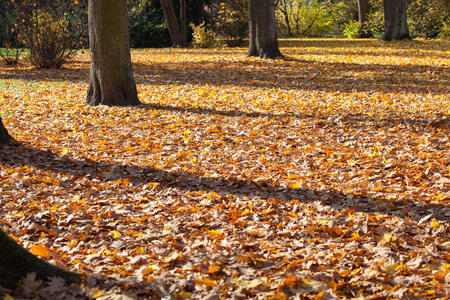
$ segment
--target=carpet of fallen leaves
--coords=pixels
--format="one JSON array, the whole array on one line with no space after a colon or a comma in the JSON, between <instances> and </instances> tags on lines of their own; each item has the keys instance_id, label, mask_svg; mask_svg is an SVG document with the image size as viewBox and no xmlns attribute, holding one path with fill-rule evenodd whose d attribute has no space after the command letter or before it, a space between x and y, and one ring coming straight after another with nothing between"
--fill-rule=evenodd
<instances>
[{"instance_id":1,"label":"carpet of fallen leaves","mask_svg":"<svg viewBox=\"0 0 450 300\"><path fill-rule=\"evenodd\" d=\"M42 284L29 275L20 290L8 292L13 296L60 295L103 299L154 298L177 299L253 298L282 299L330 299L346 297L429 298L449 297L450 280L449 139L450 43L443 41L415 41L386 43L376 40L300 40L280 42L285 60L265 60L245 57L246 49L146 49L131 51L141 107L89 107L84 104L90 57L81 51L64 70L36 70L24 64L17 67L0 66L0 110L5 126L20 144L0 147L0 199L2 228L29 250L53 263L85 275L83 286L68 288L58 279Z\"/></svg>"}]
</instances>

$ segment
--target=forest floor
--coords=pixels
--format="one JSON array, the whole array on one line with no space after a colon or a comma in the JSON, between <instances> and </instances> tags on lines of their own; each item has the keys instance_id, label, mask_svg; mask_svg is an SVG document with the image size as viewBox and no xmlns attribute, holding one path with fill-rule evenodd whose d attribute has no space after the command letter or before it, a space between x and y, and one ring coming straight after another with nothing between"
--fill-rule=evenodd
<instances>
[{"instance_id":1,"label":"forest floor","mask_svg":"<svg viewBox=\"0 0 450 300\"><path fill-rule=\"evenodd\" d=\"M101 299L154 298L177 299L253 298L268 299L330 299L347 297L428 298L449 297L450 276L449 141L450 87L450 42L421 40L387 43L376 40L310 40L281 41L283 60L265 60L245 57L246 49L144 49L131 51L141 105L136 107L90 107L85 104L89 66L88 52L79 52L63 70L37 70L24 63L16 67L0 66L0 110L5 126L19 143L0 147L0 220L5 231L27 249L53 263L84 275L84 284L68 288L57 280L41 284L30 275L19 290L6 292L16 298L40 295L54 300L63 295Z\"/></svg>"}]
</instances>

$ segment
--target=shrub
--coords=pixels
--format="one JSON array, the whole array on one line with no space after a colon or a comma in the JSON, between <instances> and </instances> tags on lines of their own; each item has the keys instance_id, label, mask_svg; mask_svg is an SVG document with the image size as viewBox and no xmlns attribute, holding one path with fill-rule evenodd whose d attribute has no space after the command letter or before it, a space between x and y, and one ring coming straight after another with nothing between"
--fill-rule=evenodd
<instances>
[{"instance_id":1,"label":"shrub","mask_svg":"<svg viewBox=\"0 0 450 300\"><path fill-rule=\"evenodd\" d=\"M68 25L67 19L55 17L47 11L42 9L38 9L33 11L24 18L22 20L20 34L25 44L30 51L29 57L31 64L39 68L61 68L63 64L67 62L74 52L71 48L72 46L72 42L69 34L66 29Z\"/></svg>"},{"instance_id":2,"label":"shrub","mask_svg":"<svg viewBox=\"0 0 450 300\"><path fill-rule=\"evenodd\" d=\"M354 20L352 20L347 23L347 25L346 23L343 31L343 35L348 38L355 38L359 36L360 28L359 22Z\"/></svg>"},{"instance_id":3,"label":"shrub","mask_svg":"<svg viewBox=\"0 0 450 300\"><path fill-rule=\"evenodd\" d=\"M449 3L443 0L430 0L426 1L422 0L415 0L408 4L408 24L411 36L415 37L434 38L438 36L442 29L446 20L450 17L449 11L450 7Z\"/></svg>"},{"instance_id":4,"label":"shrub","mask_svg":"<svg viewBox=\"0 0 450 300\"><path fill-rule=\"evenodd\" d=\"M306 1L301 3L293 18L294 20L294 27L297 34L301 36L323 36L328 34L331 32L333 24L333 20L327 11L325 7L318 2L318 0L313 0L311 1Z\"/></svg>"},{"instance_id":5,"label":"shrub","mask_svg":"<svg viewBox=\"0 0 450 300\"><path fill-rule=\"evenodd\" d=\"M444 22L442 27L438 36L438 38L445 39L450 39L450 19L449 19Z\"/></svg>"},{"instance_id":6,"label":"shrub","mask_svg":"<svg viewBox=\"0 0 450 300\"><path fill-rule=\"evenodd\" d=\"M201 25L196 26L192 23L189 24L193 31L193 40L192 42L194 47L201 48L213 48L217 46L218 46L216 35L211 29L207 29L204 23L199 24Z\"/></svg>"},{"instance_id":7,"label":"shrub","mask_svg":"<svg viewBox=\"0 0 450 300\"><path fill-rule=\"evenodd\" d=\"M221 2L219 8L214 17L215 22L214 27L216 33L223 38L225 43L229 46L237 46L241 45L244 39L248 37L248 15L247 0L231 0Z\"/></svg>"},{"instance_id":8,"label":"shrub","mask_svg":"<svg viewBox=\"0 0 450 300\"><path fill-rule=\"evenodd\" d=\"M128 2L128 16L129 24L130 46L134 48L161 47L166 47L172 44L166 24L160 7L153 3L154 1L133 0Z\"/></svg>"}]
</instances>

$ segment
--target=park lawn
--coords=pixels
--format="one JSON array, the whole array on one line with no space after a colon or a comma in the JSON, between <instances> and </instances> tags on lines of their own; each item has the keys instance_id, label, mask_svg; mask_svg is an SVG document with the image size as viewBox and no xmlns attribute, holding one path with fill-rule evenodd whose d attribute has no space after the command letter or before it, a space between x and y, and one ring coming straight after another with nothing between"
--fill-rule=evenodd
<instances>
[{"instance_id":1,"label":"park lawn","mask_svg":"<svg viewBox=\"0 0 450 300\"><path fill-rule=\"evenodd\" d=\"M421 40L386 43L378 40L304 39L279 41L284 60L265 60L245 57L246 49L136 49L131 52L141 105L136 107L89 107L85 105L89 67L89 53L81 50L63 70L36 70L23 63L16 67L0 66L0 111L5 125L19 144L0 147L0 219L6 231L31 252L87 276L81 292L102 300L122 293L138 299L165 297L203 299L207 296L286 299L298 294L308 298L356 297L361 296L437 298L449 296L449 187L450 41Z\"/></svg>"}]
</instances>

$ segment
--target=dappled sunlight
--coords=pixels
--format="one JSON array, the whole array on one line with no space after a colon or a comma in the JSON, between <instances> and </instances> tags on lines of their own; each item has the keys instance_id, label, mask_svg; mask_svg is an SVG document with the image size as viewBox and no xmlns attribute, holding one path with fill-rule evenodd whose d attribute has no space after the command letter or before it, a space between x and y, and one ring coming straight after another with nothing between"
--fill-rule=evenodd
<instances>
[{"instance_id":1,"label":"dappled sunlight","mask_svg":"<svg viewBox=\"0 0 450 300\"><path fill-rule=\"evenodd\" d=\"M406 295L421 295L425 289L438 296L445 296L449 243L448 152L450 87L448 41L386 43L376 40L305 39L293 41L281 40L283 59L273 61L245 57L246 49L137 49L132 51L134 73L142 105L134 107L85 106L90 54L79 52L63 70L35 70L23 64L14 68L0 65L0 110L4 125L19 143L0 147L0 199L2 222L11 235L18 237L25 247L37 244L43 245L72 270L90 276L94 274L112 282L120 291L146 297L189 292L203 298L213 291L225 297L238 290L250 297L264 293L315 293L318 285L342 297L355 297L354 290L365 296L386 295L396 288Z\"/></svg>"}]
</instances>

